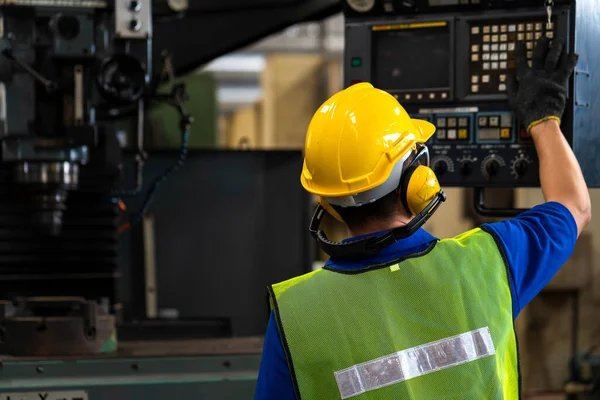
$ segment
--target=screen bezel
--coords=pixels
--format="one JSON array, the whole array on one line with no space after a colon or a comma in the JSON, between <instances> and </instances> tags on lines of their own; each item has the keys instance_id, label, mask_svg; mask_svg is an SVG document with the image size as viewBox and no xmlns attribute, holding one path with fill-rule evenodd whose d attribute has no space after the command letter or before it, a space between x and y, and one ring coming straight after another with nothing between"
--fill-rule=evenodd
<instances>
[{"instance_id":1,"label":"screen bezel","mask_svg":"<svg viewBox=\"0 0 600 400\"><path fill-rule=\"evenodd\" d=\"M382 87L378 88L384 90L393 95L403 95L407 93L420 93L418 92L428 93L433 91L437 92L441 89L448 92L448 98L431 100L425 98L421 99L414 98L410 100L400 99L405 103L422 103L426 102L437 103L449 102L454 100L454 86L455 80L454 76L455 60L455 23L454 18L436 18L434 19L419 19L418 21L408 22L405 20L391 20L387 23L383 24L381 22L368 24L368 28L370 33L369 37L370 69L369 74L372 78L376 61L374 53L376 36L378 32L374 27L382 26L407 25L416 24L426 29L432 26L422 26L442 22L446 24L447 32L449 36L449 50L448 86L447 88L424 88L405 90L399 90ZM407 29L420 29L418 27Z\"/></svg>"}]
</instances>

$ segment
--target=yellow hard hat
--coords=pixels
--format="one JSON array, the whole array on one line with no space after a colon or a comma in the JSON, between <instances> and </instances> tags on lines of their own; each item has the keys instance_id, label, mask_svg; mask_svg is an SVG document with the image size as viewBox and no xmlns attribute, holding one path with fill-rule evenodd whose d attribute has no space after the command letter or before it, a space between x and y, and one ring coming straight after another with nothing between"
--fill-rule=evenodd
<instances>
[{"instance_id":1,"label":"yellow hard hat","mask_svg":"<svg viewBox=\"0 0 600 400\"><path fill-rule=\"evenodd\" d=\"M397 188L402 172L403 161L407 159L418 143L424 143L435 133L435 125L423 120L412 119L394 97L385 91L377 89L368 83L359 83L337 93L323 103L314 115L308 128L305 144L305 156L301 180L303 187L309 192L319 196L328 203L341 206L359 206L379 199Z\"/></svg>"}]
</instances>

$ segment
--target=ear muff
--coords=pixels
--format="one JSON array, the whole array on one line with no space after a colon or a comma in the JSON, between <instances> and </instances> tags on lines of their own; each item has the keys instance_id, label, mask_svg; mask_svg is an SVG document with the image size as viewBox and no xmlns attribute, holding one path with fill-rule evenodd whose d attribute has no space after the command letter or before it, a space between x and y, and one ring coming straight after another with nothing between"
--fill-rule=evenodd
<instances>
[{"instance_id":1,"label":"ear muff","mask_svg":"<svg viewBox=\"0 0 600 400\"><path fill-rule=\"evenodd\" d=\"M344 222L341 216L336 212L332 206L321 197L320 198L319 202L324 209L337 220L342 223Z\"/></svg>"},{"instance_id":2,"label":"ear muff","mask_svg":"<svg viewBox=\"0 0 600 400\"><path fill-rule=\"evenodd\" d=\"M437 178L433 170L426 166L417 166L411 167L404 172L401 185L401 199L404 206L412 215L417 215L422 211L435 199L436 195L440 192L441 188Z\"/></svg>"}]
</instances>

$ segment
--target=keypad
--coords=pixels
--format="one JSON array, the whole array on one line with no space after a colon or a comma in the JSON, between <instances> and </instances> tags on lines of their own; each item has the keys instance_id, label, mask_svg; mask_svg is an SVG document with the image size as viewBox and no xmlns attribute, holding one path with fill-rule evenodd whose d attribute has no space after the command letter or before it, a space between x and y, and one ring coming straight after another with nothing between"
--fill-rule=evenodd
<instances>
[{"instance_id":1,"label":"keypad","mask_svg":"<svg viewBox=\"0 0 600 400\"><path fill-rule=\"evenodd\" d=\"M469 140L471 136L471 116L438 116L435 117L434 123L436 126L436 140Z\"/></svg>"},{"instance_id":2,"label":"keypad","mask_svg":"<svg viewBox=\"0 0 600 400\"><path fill-rule=\"evenodd\" d=\"M554 37L554 24L541 20L521 21L512 23L492 22L487 21L483 24L471 25L470 46L470 66L471 84L469 90L469 94L492 94L505 93L507 89L505 82L507 74L516 67L515 62L515 54L516 42L524 41L527 51L526 55L530 66L536 41L543 35L551 39Z\"/></svg>"},{"instance_id":3,"label":"keypad","mask_svg":"<svg viewBox=\"0 0 600 400\"><path fill-rule=\"evenodd\" d=\"M508 141L512 139L513 125L513 116L509 113L500 113L496 115L479 115L477 118L478 138L479 140L502 141Z\"/></svg>"}]
</instances>

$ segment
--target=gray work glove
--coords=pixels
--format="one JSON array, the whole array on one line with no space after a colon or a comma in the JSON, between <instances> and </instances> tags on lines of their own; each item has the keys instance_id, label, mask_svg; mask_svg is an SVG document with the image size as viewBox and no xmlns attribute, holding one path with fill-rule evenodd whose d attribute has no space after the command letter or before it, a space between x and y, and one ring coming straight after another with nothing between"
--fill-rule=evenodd
<instances>
[{"instance_id":1,"label":"gray work glove","mask_svg":"<svg viewBox=\"0 0 600 400\"><path fill-rule=\"evenodd\" d=\"M515 51L517 73L508 80L508 88L509 104L529 134L532 127L547 120L554 119L560 123L566 104L567 81L577 63L578 55L574 53L567 53L566 47L561 40L554 40L551 45L548 38L541 37L534 48L532 58L532 68L528 65L524 43L517 44Z\"/></svg>"}]
</instances>

